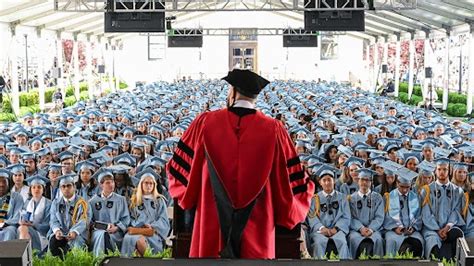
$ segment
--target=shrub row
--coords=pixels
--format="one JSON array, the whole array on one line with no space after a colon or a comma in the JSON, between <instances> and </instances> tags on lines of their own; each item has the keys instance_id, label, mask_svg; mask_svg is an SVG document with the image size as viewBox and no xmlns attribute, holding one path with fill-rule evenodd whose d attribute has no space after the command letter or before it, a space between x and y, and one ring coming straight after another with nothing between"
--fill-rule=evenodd
<instances>
[{"instance_id":1,"label":"shrub row","mask_svg":"<svg viewBox=\"0 0 474 266\"><path fill-rule=\"evenodd\" d=\"M448 103L458 103L467 104L467 95L463 94L460 94L456 92L449 92L448 97ZM414 85L413 88L413 95L420 96L422 96L422 89L421 85ZM403 82L399 84L399 93L404 92L404 93L408 93L408 83L404 82ZM439 88L435 90L438 96L438 101L442 101L443 95L443 89Z\"/></svg>"},{"instance_id":2,"label":"shrub row","mask_svg":"<svg viewBox=\"0 0 474 266\"><path fill-rule=\"evenodd\" d=\"M446 112L449 116L460 117L466 115L467 105L467 95L456 93L458 92L448 92L448 106ZM411 105L418 105L418 103L422 101L422 87L419 85L413 85L413 92L412 97L409 101L408 96L408 83L402 81L399 85L399 95L398 99L402 102ZM443 89L437 89L436 92L438 96L438 101L442 101L443 97Z\"/></svg>"},{"instance_id":3,"label":"shrub row","mask_svg":"<svg viewBox=\"0 0 474 266\"><path fill-rule=\"evenodd\" d=\"M19 117L21 117L28 113L34 114L35 113L39 113L41 111L39 107L39 91L35 89L28 92L21 92L19 96L20 110ZM5 95L3 97L3 105L0 114L0 122L12 122L16 121L16 117L13 113L12 105L9 97ZM65 106L68 107L74 105L77 101L77 100L74 94L74 86L68 86L65 91L66 93L66 97L64 101ZM88 89L88 85L85 81L80 84L80 101L84 101L89 99ZM45 103L50 103L53 101L52 97L57 88L52 87L45 90ZM119 89L125 89L129 86L125 83L120 81ZM110 89L106 89L104 94L108 94L112 91Z\"/></svg>"}]
</instances>

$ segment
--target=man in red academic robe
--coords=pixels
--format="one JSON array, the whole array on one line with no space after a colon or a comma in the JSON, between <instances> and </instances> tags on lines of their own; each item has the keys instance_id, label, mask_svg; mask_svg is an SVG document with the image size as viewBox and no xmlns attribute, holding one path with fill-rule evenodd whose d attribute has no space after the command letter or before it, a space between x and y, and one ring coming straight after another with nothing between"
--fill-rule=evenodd
<instances>
[{"instance_id":1,"label":"man in red academic robe","mask_svg":"<svg viewBox=\"0 0 474 266\"><path fill-rule=\"evenodd\" d=\"M227 103L228 108L201 114L193 121L180 140L173 156L167 166L171 194L183 209L196 208L190 253L190 257L253 258L275 259L275 224L291 229L305 219L315 187L303 170L293 144L283 125L278 121L268 117L255 109L255 102L258 94L269 82L253 72L246 70L233 70L224 78L230 85Z\"/></svg>"}]
</instances>

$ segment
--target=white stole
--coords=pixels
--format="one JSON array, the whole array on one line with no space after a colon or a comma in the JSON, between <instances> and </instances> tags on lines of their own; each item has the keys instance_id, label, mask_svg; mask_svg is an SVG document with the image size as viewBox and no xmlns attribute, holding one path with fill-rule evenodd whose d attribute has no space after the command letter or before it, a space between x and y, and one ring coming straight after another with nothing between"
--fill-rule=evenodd
<instances>
[{"instance_id":1,"label":"white stole","mask_svg":"<svg viewBox=\"0 0 474 266\"><path fill-rule=\"evenodd\" d=\"M33 198L29 201L27 206L26 209L27 212L31 213L30 220L34 224L36 225L40 223L44 216L46 201L45 197L42 197L39 202L36 208L34 206L34 202Z\"/></svg>"}]
</instances>

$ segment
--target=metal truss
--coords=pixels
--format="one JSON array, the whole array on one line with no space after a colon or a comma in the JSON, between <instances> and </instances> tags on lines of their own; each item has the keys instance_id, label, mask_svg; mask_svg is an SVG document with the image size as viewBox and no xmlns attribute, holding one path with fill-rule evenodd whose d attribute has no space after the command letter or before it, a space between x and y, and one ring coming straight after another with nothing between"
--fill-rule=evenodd
<instances>
[{"instance_id":1,"label":"metal truss","mask_svg":"<svg viewBox=\"0 0 474 266\"><path fill-rule=\"evenodd\" d=\"M199 36L203 35L210 36L230 36L233 29L225 28L201 28L199 29L174 29L170 30L166 33L140 33L139 36L161 36L165 35L172 36L180 35L181 36ZM253 34L262 36L281 35L279 36L288 35L305 35L309 36L320 35L345 35L347 32L339 31L327 31L323 32L311 31L305 31L304 29L282 28L259 28L257 29L251 29Z\"/></svg>"},{"instance_id":2,"label":"metal truss","mask_svg":"<svg viewBox=\"0 0 474 266\"><path fill-rule=\"evenodd\" d=\"M59 11L80 12L102 12L108 10L112 10L116 12L195 12L218 11L313 11L317 10L321 11L325 10L329 11L344 10L365 10L369 8L368 0L321 0L317 1L301 0L201 0L109 0L112 5L106 6L107 0L54 0L55 10ZM411 9L416 8L416 0L373 0L374 6L378 9L390 10L395 9Z\"/></svg>"},{"instance_id":3,"label":"metal truss","mask_svg":"<svg viewBox=\"0 0 474 266\"><path fill-rule=\"evenodd\" d=\"M104 0L54 0L54 10L56 11L71 12L104 12L106 9L106 5Z\"/></svg>"},{"instance_id":4,"label":"metal truss","mask_svg":"<svg viewBox=\"0 0 474 266\"><path fill-rule=\"evenodd\" d=\"M374 0L374 8L377 10L399 10L412 9L416 9L417 7L417 0Z\"/></svg>"}]
</instances>

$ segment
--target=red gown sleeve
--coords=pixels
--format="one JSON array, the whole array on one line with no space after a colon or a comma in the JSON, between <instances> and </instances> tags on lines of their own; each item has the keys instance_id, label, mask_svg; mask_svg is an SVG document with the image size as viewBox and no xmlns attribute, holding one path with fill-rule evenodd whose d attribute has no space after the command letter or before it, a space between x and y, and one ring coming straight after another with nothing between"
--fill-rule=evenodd
<instances>
[{"instance_id":1,"label":"red gown sleeve","mask_svg":"<svg viewBox=\"0 0 474 266\"><path fill-rule=\"evenodd\" d=\"M202 150L202 131L205 119L207 113L203 113L195 119L184 133L174 151L172 159L167 163L166 168L167 174L169 181L169 191L172 198L177 198L180 206L184 209L193 208L197 201L197 197L200 185L195 182L200 182L200 178L191 179L191 173L194 172L200 173L202 165L199 165L203 158L199 151Z\"/></svg>"},{"instance_id":2,"label":"red gown sleeve","mask_svg":"<svg viewBox=\"0 0 474 266\"><path fill-rule=\"evenodd\" d=\"M278 225L291 229L297 224L303 221L306 217L310 207L311 199L314 193L314 184L309 181L309 177L303 169L300 160L293 143L285 128L278 122L277 129L277 139L275 157L272 172L272 196L275 209L275 220Z\"/></svg>"}]
</instances>

